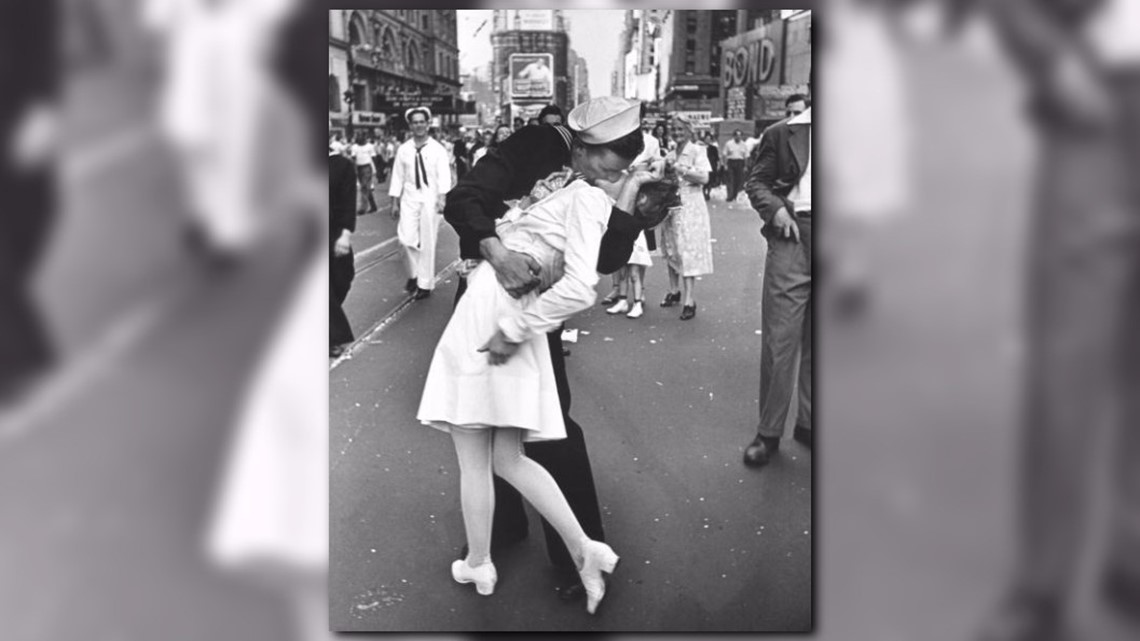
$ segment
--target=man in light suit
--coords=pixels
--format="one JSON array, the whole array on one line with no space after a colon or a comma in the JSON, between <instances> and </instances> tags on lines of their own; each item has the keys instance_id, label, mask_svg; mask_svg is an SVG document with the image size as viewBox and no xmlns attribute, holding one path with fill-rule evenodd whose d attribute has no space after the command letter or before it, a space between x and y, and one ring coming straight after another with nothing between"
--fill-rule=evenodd
<instances>
[{"instance_id":1,"label":"man in light suit","mask_svg":"<svg viewBox=\"0 0 1140 641\"><path fill-rule=\"evenodd\" d=\"M1140 295L1140 187L1135 179L1140 163L1140 5L1134 0L993 0L991 6L1004 46L1028 82L1031 114L1040 145L1039 175L1028 248L1025 383L1021 420L1019 544L1017 562L1006 594L979 636L985 641L1046 641L1064 637L1071 589L1077 582L1078 560L1091 541L1088 529L1088 493L1097 468L1089 457L1103 427L1114 428L1112 503L1106 564L1097 586L1106 606L1121 613L1140 614L1140 394Z\"/></svg>"},{"instance_id":2,"label":"man in light suit","mask_svg":"<svg viewBox=\"0 0 1140 641\"><path fill-rule=\"evenodd\" d=\"M759 424L757 434L745 450L744 461L746 465L757 467L767 464L779 448L797 379L796 372L798 359L799 400L794 438L810 448L812 441L812 272L812 209L811 108L802 113L771 126L763 133L745 188L753 207L765 222L762 233L768 242L762 297L762 338Z\"/></svg>"}]
</instances>

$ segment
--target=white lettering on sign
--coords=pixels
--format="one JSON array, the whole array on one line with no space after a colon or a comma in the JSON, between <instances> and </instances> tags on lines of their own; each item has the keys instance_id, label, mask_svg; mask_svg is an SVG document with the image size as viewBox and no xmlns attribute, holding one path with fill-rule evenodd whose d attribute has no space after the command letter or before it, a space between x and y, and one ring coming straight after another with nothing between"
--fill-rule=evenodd
<instances>
[{"instance_id":1,"label":"white lettering on sign","mask_svg":"<svg viewBox=\"0 0 1140 641\"><path fill-rule=\"evenodd\" d=\"M722 80L725 88L761 84L769 81L775 69L776 53L774 42L766 37L739 47L725 50L723 55L722 70Z\"/></svg>"}]
</instances>

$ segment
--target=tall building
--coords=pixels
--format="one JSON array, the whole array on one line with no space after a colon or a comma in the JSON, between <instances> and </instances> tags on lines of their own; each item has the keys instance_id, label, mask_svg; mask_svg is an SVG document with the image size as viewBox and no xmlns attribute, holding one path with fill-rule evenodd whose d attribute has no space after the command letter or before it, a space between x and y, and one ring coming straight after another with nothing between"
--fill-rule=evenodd
<instances>
[{"instance_id":1,"label":"tall building","mask_svg":"<svg viewBox=\"0 0 1140 641\"><path fill-rule=\"evenodd\" d=\"M675 10L667 12L662 21L660 46L663 50L658 67L657 87L662 108L668 113L683 112L699 123L709 121L719 106L721 88L721 41L737 34L739 19L748 17L735 10L700 11L696 10Z\"/></svg>"},{"instance_id":2,"label":"tall building","mask_svg":"<svg viewBox=\"0 0 1140 641\"><path fill-rule=\"evenodd\" d=\"M722 41L721 107L720 112L727 121L751 121L757 131L785 117L784 101L792 94L802 94L810 98L812 71L811 57L812 45L812 14L810 10L802 10L783 17L778 13L765 15L754 23L754 27Z\"/></svg>"},{"instance_id":3,"label":"tall building","mask_svg":"<svg viewBox=\"0 0 1140 641\"><path fill-rule=\"evenodd\" d=\"M617 83L618 95L655 104L659 97L658 84L658 76L662 55L662 37L663 21L670 12L666 10L631 10L626 12L626 18L619 49L618 69L621 76Z\"/></svg>"},{"instance_id":4,"label":"tall building","mask_svg":"<svg viewBox=\"0 0 1140 641\"><path fill-rule=\"evenodd\" d=\"M499 116L507 123L517 116L526 119L537 115L543 106L553 103L565 108L569 106L572 95L573 80L569 60L569 37L565 29L565 21L561 10L495 10L491 39L493 52L492 77L496 91L496 103L499 107Z\"/></svg>"},{"instance_id":5,"label":"tall building","mask_svg":"<svg viewBox=\"0 0 1140 641\"><path fill-rule=\"evenodd\" d=\"M569 64L568 69L570 77L570 94L567 102L564 106L567 113L576 106L590 99L588 64L586 60L578 55L572 47L569 51Z\"/></svg>"},{"instance_id":6,"label":"tall building","mask_svg":"<svg viewBox=\"0 0 1140 641\"><path fill-rule=\"evenodd\" d=\"M411 106L428 106L437 117L436 124L442 126L458 124L458 113L467 109L467 103L457 100L460 90L457 37L457 18L455 10L330 10L329 114L331 127L338 129L361 128L373 134L381 128L404 128L402 113Z\"/></svg>"}]
</instances>

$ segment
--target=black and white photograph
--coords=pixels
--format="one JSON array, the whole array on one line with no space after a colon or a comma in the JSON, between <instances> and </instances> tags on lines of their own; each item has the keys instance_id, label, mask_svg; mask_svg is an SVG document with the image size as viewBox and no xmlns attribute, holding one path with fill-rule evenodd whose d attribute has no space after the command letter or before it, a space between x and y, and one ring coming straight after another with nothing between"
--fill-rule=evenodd
<instances>
[{"instance_id":1,"label":"black and white photograph","mask_svg":"<svg viewBox=\"0 0 1140 641\"><path fill-rule=\"evenodd\" d=\"M336 631L661 631L807 632L813 629L812 316L812 10L380 10L331 10L329 26L330 314L330 626Z\"/></svg>"},{"instance_id":2,"label":"black and white photograph","mask_svg":"<svg viewBox=\"0 0 1140 641\"><path fill-rule=\"evenodd\" d=\"M1140 557L1136 313L1140 148L1140 2L1128 0L763 0L668 7L665 0L607 0L546 8L477 2L458 11L309 0L9 0L0 4L0 293L0 639L9 640L319 641L429 634L455 640L490 631L582 632L688 639L725 631L838 641L1133 641L1140 631ZM814 254L813 190L825 199L820 254Z\"/></svg>"}]
</instances>

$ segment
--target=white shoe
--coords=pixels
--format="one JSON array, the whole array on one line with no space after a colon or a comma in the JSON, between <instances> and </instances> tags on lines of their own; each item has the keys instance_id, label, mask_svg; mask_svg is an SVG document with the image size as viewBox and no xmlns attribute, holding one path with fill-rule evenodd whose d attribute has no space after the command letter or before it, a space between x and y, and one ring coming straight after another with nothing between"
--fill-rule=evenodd
<instances>
[{"instance_id":1,"label":"white shoe","mask_svg":"<svg viewBox=\"0 0 1140 641\"><path fill-rule=\"evenodd\" d=\"M477 591L480 595L488 596L492 594L497 580L497 572L492 562L487 562L475 568L471 568L463 558L453 562L451 569L454 580L460 584L474 583Z\"/></svg>"},{"instance_id":2,"label":"white shoe","mask_svg":"<svg viewBox=\"0 0 1140 641\"><path fill-rule=\"evenodd\" d=\"M627 318L634 319L640 318L644 313L642 301L635 301L630 311L626 314Z\"/></svg>"},{"instance_id":3,"label":"white shoe","mask_svg":"<svg viewBox=\"0 0 1140 641\"><path fill-rule=\"evenodd\" d=\"M579 574L587 595L587 611L593 615L605 594L606 586L604 573L608 574L613 572L619 560L618 556L606 543L590 540L583 547L583 562Z\"/></svg>"},{"instance_id":4,"label":"white shoe","mask_svg":"<svg viewBox=\"0 0 1140 641\"><path fill-rule=\"evenodd\" d=\"M630 310L630 306L628 300L624 298L618 300L615 304L605 311L609 314L616 314L625 313Z\"/></svg>"}]
</instances>

